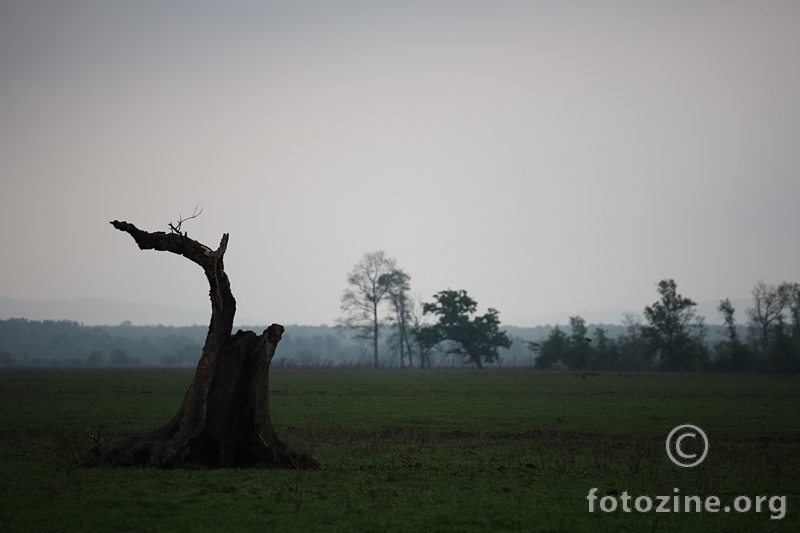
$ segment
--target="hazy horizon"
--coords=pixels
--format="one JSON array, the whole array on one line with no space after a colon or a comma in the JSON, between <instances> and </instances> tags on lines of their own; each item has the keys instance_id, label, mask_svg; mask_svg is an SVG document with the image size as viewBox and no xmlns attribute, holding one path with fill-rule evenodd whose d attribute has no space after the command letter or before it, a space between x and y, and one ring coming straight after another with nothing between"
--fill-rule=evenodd
<instances>
[{"instance_id":1,"label":"hazy horizon","mask_svg":"<svg viewBox=\"0 0 800 533\"><path fill-rule=\"evenodd\" d=\"M0 296L0 320L23 318L30 320L66 320L78 322L88 326L115 326L127 321L136 326L152 326L159 325L179 327L197 325L207 325L210 320L210 307L204 310L171 305L163 305L95 298L86 298L51 300L15 300ZM589 324L623 324L623 313L632 313L644 322L641 310L589 310L521 318L501 322L501 326L531 327L569 324L569 316L580 316ZM315 324L280 321L279 317L270 321L259 320L252 317L241 317L237 314L234 327L249 326L265 326L274 321L283 325L316 326L322 325L334 327L333 321ZM709 325L722 325L722 320L716 309L717 301L699 302L695 309L697 314L705 317L705 323ZM735 316L740 326L746 323L745 309L752 303L747 300L731 300L736 311Z\"/></svg>"},{"instance_id":2,"label":"hazy horizon","mask_svg":"<svg viewBox=\"0 0 800 533\"><path fill-rule=\"evenodd\" d=\"M231 235L224 262L241 317L264 323L333 324L347 275L365 253L383 250L411 275L411 292L429 301L441 289L465 289L481 309L497 308L503 324L605 310L638 312L658 299L656 283L674 278L680 294L696 301L747 300L755 282L800 282L800 209L800 4L783 2L346 2L89 2L25 3L0 0L0 248L4 249L0 296L17 300L104 299L199 310L208 309L208 286L201 270L182 257L139 249L130 237L108 223L124 219L147 231L159 231L200 205L203 215L183 226L190 236L216 249L223 232Z\"/></svg>"}]
</instances>

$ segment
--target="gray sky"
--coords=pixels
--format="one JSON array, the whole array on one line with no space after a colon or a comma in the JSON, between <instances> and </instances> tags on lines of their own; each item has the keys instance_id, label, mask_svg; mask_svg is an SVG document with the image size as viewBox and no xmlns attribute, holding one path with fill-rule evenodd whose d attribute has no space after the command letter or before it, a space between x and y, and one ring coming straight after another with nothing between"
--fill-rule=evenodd
<instances>
[{"instance_id":1,"label":"gray sky","mask_svg":"<svg viewBox=\"0 0 800 533\"><path fill-rule=\"evenodd\" d=\"M117 218L154 232L200 205L204 214L186 225L189 235L215 248L223 232L231 233L226 265L241 316L282 323L332 324L347 274L364 253L383 249L412 276L412 290L426 298L445 288L465 289L481 306L498 308L502 322L526 326L539 316L602 309L639 311L657 299L656 282L674 277L680 293L699 301L747 297L755 281L800 281L800 2L215 2L64 2L0 2L0 296L18 299L106 298L208 309L207 284L199 267L170 254L139 251L132 239L107 224Z\"/></svg>"}]
</instances>

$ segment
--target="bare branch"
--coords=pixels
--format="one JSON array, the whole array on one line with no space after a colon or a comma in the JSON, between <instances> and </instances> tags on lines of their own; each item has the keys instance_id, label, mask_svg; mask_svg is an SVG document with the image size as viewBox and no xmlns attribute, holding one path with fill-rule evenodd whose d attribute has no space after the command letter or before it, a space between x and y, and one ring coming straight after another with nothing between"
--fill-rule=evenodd
<instances>
[{"instance_id":1,"label":"bare branch","mask_svg":"<svg viewBox=\"0 0 800 533\"><path fill-rule=\"evenodd\" d=\"M141 230L132 224L122 221L114 221L110 223L117 229L131 235L142 250L150 249L170 252L183 256L202 267L210 284L210 295L212 306L212 313L211 328L208 334L214 333L220 335L220 339L226 339L231 333L236 305L227 276L224 271L223 258L228 242L228 234L223 234L218 250L214 251L205 245L188 237L184 234L159 232L149 232Z\"/></svg>"},{"instance_id":2,"label":"bare branch","mask_svg":"<svg viewBox=\"0 0 800 533\"><path fill-rule=\"evenodd\" d=\"M195 218L202 214L203 210L202 207L199 212L197 210L200 204L197 204L193 211L192 215L184 219L179 213L179 218L178 223L174 225L170 222L168 226L171 232L171 233L180 234L181 232L182 223Z\"/></svg>"}]
</instances>

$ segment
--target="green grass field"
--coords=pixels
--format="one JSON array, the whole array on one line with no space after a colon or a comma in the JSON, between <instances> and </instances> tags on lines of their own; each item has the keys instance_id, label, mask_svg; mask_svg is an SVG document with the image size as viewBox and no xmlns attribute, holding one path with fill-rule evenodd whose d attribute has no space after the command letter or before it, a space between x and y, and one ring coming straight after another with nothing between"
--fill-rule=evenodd
<instances>
[{"instance_id":1,"label":"green grass field","mask_svg":"<svg viewBox=\"0 0 800 533\"><path fill-rule=\"evenodd\" d=\"M76 466L93 442L111 443L131 433L165 423L179 407L193 374L184 370L62 370L3 369L0 380L0 531L691 531L800 531L800 379L778 377L544 374L523 372L389 371L272 372L270 397L273 420L283 439L312 453L323 466L319 471L237 470L161 470L149 468L80 468ZM673 495L676 487L682 495L719 496L722 506L731 506L737 496L748 496L754 506L747 512L622 512L620 495ZM669 430L684 422L699 425L709 436L708 458L696 468L680 468L668 461L664 443ZM758 496L786 496L785 517L777 521L766 503L755 513ZM620 503L615 512L600 511L599 498L608 495ZM586 497L590 488L599 488L595 511L590 514Z\"/></svg>"}]
</instances>

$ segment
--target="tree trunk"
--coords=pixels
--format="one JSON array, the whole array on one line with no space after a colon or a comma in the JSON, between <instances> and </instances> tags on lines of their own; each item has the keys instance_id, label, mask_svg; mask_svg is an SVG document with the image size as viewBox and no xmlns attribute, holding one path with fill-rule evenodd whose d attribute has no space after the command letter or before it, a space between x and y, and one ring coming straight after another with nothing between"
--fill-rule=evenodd
<instances>
[{"instance_id":1,"label":"tree trunk","mask_svg":"<svg viewBox=\"0 0 800 533\"><path fill-rule=\"evenodd\" d=\"M209 282L212 314L205 345L192 383L179 410L167 424L146 434L133 437L102 455L94 464L135 465L153 465L168 468L190 463L214 467L247 467L254 466L300 468L319 468L318 463L306 453L291 451L279 438L271 422L268 402L269 380L269 366L284 330L282 326L273 323L260 336L251 331L240 331L231 336L236 305L223 264L223 258L228 242L228 234L223 235L219 248L215 251L181 233L145 232L126 222L112 221L114 227L131 235L142 250L149 249L167 251L184 256L202 267Z\"/></svg>"},{"instance_id":2,"label":"tree trunk","mask_svg":"<svg viewBox=\"0 0 800 533\"><path fill-rule=\"evenodd\" d=\"M378 359L378 352L379 330L379 323L378 319L377 308L378 303L376 300L373 304L373 337L374 359L374 367L378 368L379 364Z\"/></svg>"}]
</instances>

